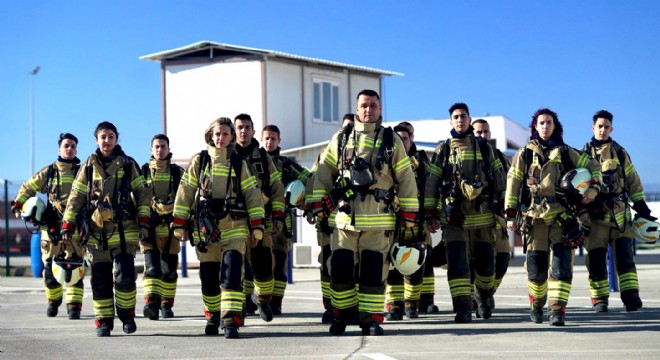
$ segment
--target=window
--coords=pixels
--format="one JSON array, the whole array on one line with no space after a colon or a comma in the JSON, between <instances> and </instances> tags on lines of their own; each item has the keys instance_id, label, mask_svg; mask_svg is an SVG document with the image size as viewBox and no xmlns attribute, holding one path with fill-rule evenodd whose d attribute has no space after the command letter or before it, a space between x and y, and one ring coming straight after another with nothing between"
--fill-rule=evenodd
<instances>
[{"instance_id":1,"label":"window","mask_svg":"<svg viewBox=\"0 0 660 360\"><path fill-rule=\"evenodd\" d=\"M315 121L330 122L339 122L339 82L316 79L314 79L313 88L313 112Z\"/></svg>"}]
</instances>

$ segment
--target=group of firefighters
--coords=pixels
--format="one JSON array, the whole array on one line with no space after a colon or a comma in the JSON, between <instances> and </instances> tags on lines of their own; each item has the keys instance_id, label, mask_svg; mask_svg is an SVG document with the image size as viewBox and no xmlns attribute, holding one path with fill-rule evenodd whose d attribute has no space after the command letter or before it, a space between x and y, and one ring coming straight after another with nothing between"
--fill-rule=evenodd
<instances>
[{"instance_id":1,"label":"group of firefighters","mask_svg":"<svg viewBox=\"0 0 660 360\"><path fill-rule=\"evenodd\" d=\"M267 323L282 312L282 302L287 282L286 267L296 208L303 210L309 223L316 224L324 311L322 318L332 335L342 335L348 325L358 325L364 335L383 335L382 323L439 311L434 302L434 267L445 266L456 323L472 322L473 315L488 320L495 309L494 294L507 270L510 252L507 230L520 232L525 245L531 321L543 323L545 303L549 324L564 326L566 307L571 289L574 248L585 246L590 291L594 312L608 312L607 248L612 245L623 303L628 312L642 308L633 253L633 237L652 242L657 238L657 224L645 201L641 181L625 149L611 139L613 115L603 110L593 115L593 138L579 151L563 143L563 128L555 111L540 108L532 117L530 142L515 153L511 162L490 142L490 126L483 118L472 121L467 104L457 102L448 109L452 128L449 139L440 142L430 160L414 146L414 127L405 121L392 128L382 126L380 97L374 90L363 90L357 97L356 114L346 114L340 128L309 171L280 153L281 132L275 124L264 127L259 144L250 115L214 119L204 133L206 148L193 156L186 170L172 163L168 137L160 133L151 139L151 159L141 167L120 148L117 128L110 122L99 123L93 134L98 147L83 163L76 157L78 138L68 133L59 135L58 160L40 170L23 184L12 205L12 213L41 227L48 317L55 317L64 298L69 319L79 319L82 306L84 268L90 266L96 336L110 336L117 315L126 334L135 332L136 282L135 255L139 248L144 256L144 317L154 320L173 317L180 241L191 241L198 256L206 334L237 338L247 313L256 313ZM434 247L430 235L442 229L442 241ZM48 194L46 203L34 196L37 192Z\"/></svg>"}]
</instances>

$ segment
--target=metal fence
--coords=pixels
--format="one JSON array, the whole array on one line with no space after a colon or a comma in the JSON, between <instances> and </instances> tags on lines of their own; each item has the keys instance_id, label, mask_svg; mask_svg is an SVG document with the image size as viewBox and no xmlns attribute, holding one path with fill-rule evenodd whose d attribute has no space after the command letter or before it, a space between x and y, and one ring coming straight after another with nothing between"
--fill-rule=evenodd
<instances>
[{"instance_id":1,"label":"metal fence","mask_svg":"<svg viewBox=\"0 0 660 360\"><path fill-rule=\"evenodd\" d=\"M31 264L30 252L31 248L31 232L21 219L16 219L10 210L10 203L16 195L23 181L16 181L0 179L0 264L1 274L6 276L13 275L23 275L27 269Z\"/></svg>"}]
</instances>

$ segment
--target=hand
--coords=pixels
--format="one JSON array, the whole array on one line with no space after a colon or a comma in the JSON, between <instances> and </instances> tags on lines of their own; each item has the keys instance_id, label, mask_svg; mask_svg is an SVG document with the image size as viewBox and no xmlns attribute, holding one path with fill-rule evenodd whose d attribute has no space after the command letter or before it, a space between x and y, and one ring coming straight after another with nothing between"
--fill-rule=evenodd
<instances>
[{"instance_id":1,"label":"hand","mask_svg":"<svg viewBox=\"0 0 660 360\"><path fill-rule=\"evenodd\" d=\"M11 204L11 211L18 220L21 216L22 208L22 203L16 201L12 201Z\"/></svg>"},{"instance_id":2,"label":"hand","mask_svg":"<svg viewBox=\"0 0 660 360\"><path fill-rule=\"evenodd\" d=\"M189 239L186 228L180 227L178 228L173 228L173 236L178 239L180 240L178 241L185 242L189 240Z\"/></svg>"},{"instance_id":3,"label":"hand","mask_svg":"<svg viewBox=\"0 0 660 360\"><path fill-rule=\"evenodd\" d=\"M429 220L427 224L427 229L428 229L430 233L437 233L437 230L440 229L441 225L441 221L435 218L433 218Z\"/></svg>"},{"instance_id":4,"label":"hand","mask_svg":"<svg viewBox=\"0 0 660 360\"><path fill-rule=\"evenodd\" d=\"M259 242L263 239L263 230L258 228L254 229L253 228L251 234L252 242L252 247L253 247L257 246Z\"/></svg>"},{"instance_id":5,"label":"hand","mask_svg":"<svg viewBox=\"0 0 660 360\"><path fill-rule=\"evenodd\" d=\"M310 211L311 212L306 212L305 215L307 222L311 225L315 225L316 223L316 216Z\"/></svg>"},{"instance_id":6,"label":"hand","mask_svg":"<svg viewBox=\"0 0 660 360\"><path fill-rule=\"evenodd\" d=\"M70 242L76 229L76 225L65 221L63 221L62 224L60 233L61 235L62 240L67 241L65 242Z\"/></svg>"},{"instance_id":7,"label":"hand","mask_svg":"<svg viewBox=\"0 0 660 360\"><path fill-rule=\"evenodd\" d=\"M145 244L149 242L149 227L145 225L140 224L138 228L138 239L141 244Z\"/></svg>"},{"instance_id":8,"label":"hand","mask_svg":"<svg viewBox=\"0 0 660 360\"><path fill-rule=\"evenodd\" d=\"M510 221L507 221L507 229L511 231L516 231L517 229L517 225L515 221L511 220L508 220Z\"/></svg>"}]
</instances>

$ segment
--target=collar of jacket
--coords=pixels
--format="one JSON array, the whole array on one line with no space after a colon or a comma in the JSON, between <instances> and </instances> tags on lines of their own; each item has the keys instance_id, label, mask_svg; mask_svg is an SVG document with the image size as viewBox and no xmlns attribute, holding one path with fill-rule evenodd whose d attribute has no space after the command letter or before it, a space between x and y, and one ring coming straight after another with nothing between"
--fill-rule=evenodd
<instances>
[{"instance_id":1,"label":"collar of jacket","mask_svg":"<svg viewBox=\"0 0 660 360\"><path fill-rule=\"evenodd\" d=\"M474 134L473 131L473 127L470 125L468 129L468 130L463 133L459 133L454 129L451 130L450 133L453 139L454 138L465 138L469 136Z\"/></svg>"},{"instance_id":2,"label":"collar of jacket","mask_svg":"<svg viewBox=\"0 0 660 360\"><path fill-rule=\"evenodd\" d=\"M149 162L149 168L152 169L163 170L170 167L169 166L171 161L172 154L170 153L165 159L161 160L155 159L152 155Z\"/></svg>"},{"instance_id":3,"label":"collar of jacket","mask_svg":"<svg viewBox=\"0 0 660 360\"><path fill-rule=\"evenodd\" d=\"M80 159L76 157L75 157L72 159L64 159L60 156L58 156L57 161L62 163L69 164L72 166L80 163Z\"/></svg>"},{"instance_id":4,"label":"collar of jacket","mask_svg":"<svg viewBox=\"0 0 660 360\"><path fill-rule=\"evenodd\" d=\"M112 162L116 157L121 156L125 156L125 154L121 148L121 147L118 143L113 150L112 154L106 157L104 157L99 148L96 149L95 154L98 159L102 164L106 165Z\"/></svg>"},{"instance_id":5,"label":"collar of jacket","mask_svg":"<svg viewBox=\"0 0 660 360\"><path fill-rule=\"evenodd\" d=\"M237 142L235 145L235 149L237 153L243 157L245 157L249 155L253 152L254 149L259 147L259 143L255 138L251 138L251 142L248 146L244 147L240 145Z\"/></svg>"},{"instance_id":6,"label":"collar of jacket","mask_svg":"<svg viewBox=\"0 0 660 360\"><path fill-rule=\"evenodd\" d=\"M595 147L599 147L607 143L611 143L612 142L612 138L610 137L606 140L598 140L594 138L596 137L592 137L591 140L591 141Z\"/></svg>"},{"instance_id":7,"label":"collar of jacket","mask_svg":"<svg viewBox=\"0 0 660 360\"><path fill-rule=\"evenodd\" d=\"M267 152L269 155L275 159L276 159L280 157L280 154L281 148L278 146L276 149L271 152Z\"/></svg>"},{"instance_id":8,"label":"collar of jacket","mask_svg":"<svg viewBox=\"0 0 660 360\"><path fill-rule=\"evenodd\" d=\"M216 160L223 160L229 158L229 155L233 152L236 147L237 151L238 151L239 144L230 143L226 148L217 148L211 145L207 145L207 150L209 154L210 157Z\"/></svg>"},{"instance_id":9,"label":"collar of jacket","mask_svg":"<svg viewBox=\"0 0 660 360\"><path fill-rule=\"evenodd\" d=\"M354 123L354 129L356 132L365 133L372 133L374 132L382 126L382 117L380 117L376 122L370 123L366 123L356 120Z\"/></svg>"}]
</instances>

